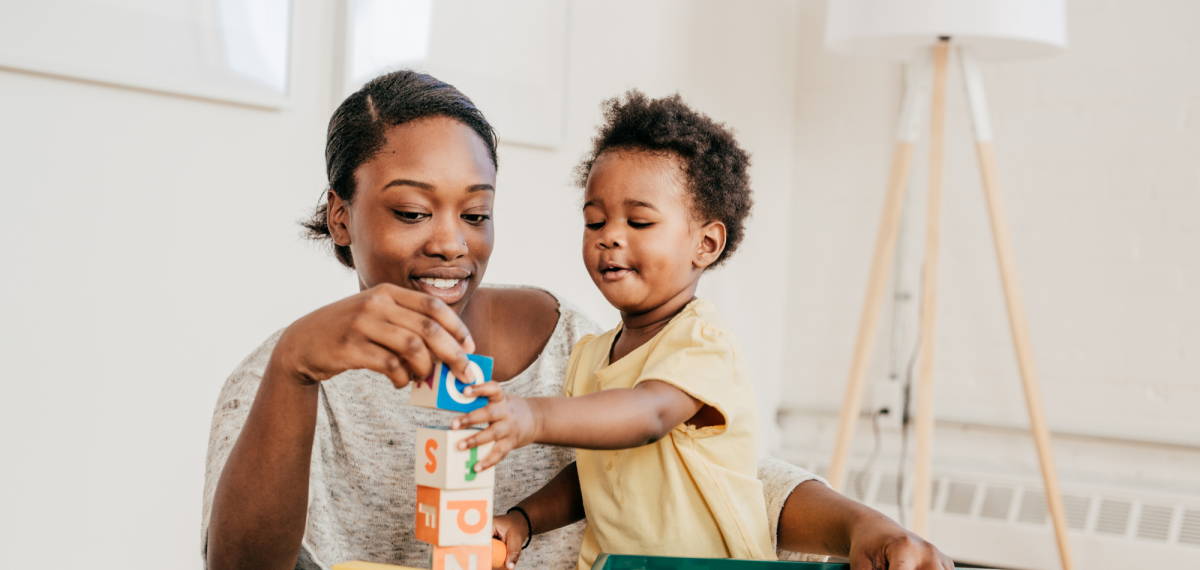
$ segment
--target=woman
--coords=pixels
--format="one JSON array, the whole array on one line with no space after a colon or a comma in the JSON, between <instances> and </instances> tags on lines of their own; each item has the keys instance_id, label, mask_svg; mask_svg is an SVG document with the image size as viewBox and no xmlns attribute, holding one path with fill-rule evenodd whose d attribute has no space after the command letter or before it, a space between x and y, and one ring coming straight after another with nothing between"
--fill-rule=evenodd
<instances>
[{"instance_id":1,"label":"woman","mask_svg":"<svg viewBox=\"0 0 1200 570\"><path fill-rule=\"evenodd\" d=\"M324 568L352 558L424 567L429 547L414 540L413 432L416 426L447 423L451 413L407 406L409 381L429 374L435 361L445 362L457 374L465 373L467 351L496 357L493 376L508 392L525 397L559 394L569 351L577 339L600 328L564 301L534 288L480 287L493 246L492 206L495 196L496 138L489 124L468 99L452 87L427 76L404 70L377 78L343 102L330 121L326 152L329 189L326 202L306 226L315 237L332 240L336 258L358 273L361 292L310 313L267 340L228 379L216 406L209 446L202 533L204 554L209 568ZM848 556L861 568L952 568L952 564L937 550L874 511L835 494L810 474L766 457L760 463L769 513L783 549ZM495 509L502 513L572 465L571 450L532 445L512 452L496 469ZM575 564L582 527L574 525L536 537L520 558L523 568L572 568ZM535 531L546 521L562 522L563 513L528 512Z\"/></svg>"}]
</instances>

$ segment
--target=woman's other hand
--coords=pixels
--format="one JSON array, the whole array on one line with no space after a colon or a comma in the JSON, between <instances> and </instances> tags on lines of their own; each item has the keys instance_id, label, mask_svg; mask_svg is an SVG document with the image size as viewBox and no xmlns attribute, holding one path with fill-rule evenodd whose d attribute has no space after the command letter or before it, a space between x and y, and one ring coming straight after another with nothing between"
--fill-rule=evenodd
<instances>
[{"instance_id":1,"label":"woman's other hand","mask_svg":"<svg viewBox=\"0 0 1200 570\"><path fill-rule=\"evenodd\" d=\"M524 516L518 513L511 513L503 515L493 516L493 533L494 537L504 542L507 550L507 556L505 562L505 567L510 570L514 569L521 554L522 548L528 538L529 525Z\"/></svg>"},{"instance_id":2,"label":"woman's other hand","mask_svg":"<svg viewBox=\"0 0 1200 570\"><path fill-rule=\"evenodd\" d=\"M953 561L930 543L905 529L881 513L844 496L815 480L808 480L796 486L786 500L780 514L777 533L779 547L787 551L848 557L851 570L951 570L955 568Z\"/></svg>"},{"instance_id":3,"label":"woman's other hand","mask_svg":"<svg viewBox=\"0 0 1200 570\"><path fill-rule=\"evenodd\" d=\"M851 570L953 570L955 566L952 560L933 545L881 515L877 520L857 524L852 534L849 558Z\"/></svg>"},{"instance_id":4,"label":"woman's other hand","mask_svg":"<svg viewBox=\"0 0 1200 570\"><path fill-rule=\"evenodd\" d=\"M369 369L386 375L396 388L402 388L414 379L424 378L431 374L435 362L445 362L458 378L469 379L467 353L474 351L474 342L458 315L439 299L430 295L384 283L321 308L299 319L285 330L272 355L270 366L301 384L311 384L331 378L347 370Z\"/></svg>"},{"instance_id":5,"label":"woman's other hand","mask_svg":"<svg viewBox=\"0 0 1200 570\"><path fill-rule=\"evenodd\" d=\"M516 396L505 394L497 382L487 382L482 384L469 386L464 391L464 395L470 397L486 397L490 403L486 406L454 419L451 425L451 429L459 429L473 425L488 423L488 427L475 435L465 439L459 443L460 450L470 449L489 442L495 442L491 452L474 467L478 473L497 464L512 450L535 442L537 430L537 421L530 400Z\"/></svg>"}]
</instances>

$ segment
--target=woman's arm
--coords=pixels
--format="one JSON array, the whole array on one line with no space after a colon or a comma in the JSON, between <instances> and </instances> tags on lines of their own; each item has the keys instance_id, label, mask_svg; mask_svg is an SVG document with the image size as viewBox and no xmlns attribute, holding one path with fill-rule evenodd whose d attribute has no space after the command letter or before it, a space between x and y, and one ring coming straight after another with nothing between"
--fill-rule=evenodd
<instances>
[{"instance_id":1,"label":"woman's arm","mask_svg":"<svg viewBox=\"0 0 1200 570\"><path fill-rule=\"evenodd\" d=\"M909 532L881 513L839 494L817 480L810 480L799 484L788 498L779 517L778 540L779 548L791 551L833 555L848 558L853 570L883 569L896 570L953 570L954 562L930 543Z\"/></svg>"},{"instance_id":2,"label":"woman's arm","mask_svg":"<svg viewBox=\"0 0 1200 570\"><path fill-rule=\"evenodd\" d=\"M452 429L486 423L491 424L483 431L458 443L461 449L468 449L492 441L496 442L492 450L476 467L479 472L497 464L513 449L534 443L586 449L624 449L642 446L657 441L700 411L704 404L676 387L664 382L652 380L643 382L633 388L604 390L583 396L524 398L505 394L495 382L471 386L464 391L464 395L488 397L490 405L455 419L452 423Z\"/></svg>"},{"instance_id":3,"label":"woman's arm","mask_svg":"<svg viewBox=\"0 0 1200 570\"><path fill-rule=\"evenodd\" d=\"M427 376L435 359L449 364L456 373L465 373L468 352L474 345L460 320L444 303L428 295L384 284L319 309L295 322L283 333L270 357L249 414L222 469L213 500L207 536L208 568L294 569L305 528L310 465L317 413L318 383L350 369L371 369L386 375L397 388L407 385L414 375Z\"/></svg>"}]
</instances>

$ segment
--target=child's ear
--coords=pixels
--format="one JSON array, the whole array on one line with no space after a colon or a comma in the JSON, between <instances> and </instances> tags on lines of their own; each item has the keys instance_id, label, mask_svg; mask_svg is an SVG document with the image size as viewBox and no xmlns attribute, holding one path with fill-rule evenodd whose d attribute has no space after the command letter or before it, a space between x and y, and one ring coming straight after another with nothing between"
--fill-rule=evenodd
<instances>
[{"instance_id":1,"label":"child's ear","mask_svg":"<svg viewBox=\"0 0 1200 570\"><path fill-rule=\"evenodd\" d=\"M338 196L332 189L327 192L327 226L334 243L340 246L348 246L351 242L348 228L349 216L349 203Z\"/></svg>"},{"instance_id":2,"label":"child's ear","mask_svg":"<svg viewBox=\"0 0 1200 570\"><path fill-rule=\"evenodd\" d=\"M724 250L726 243L726 227L722 222L715 221L705 224L701 229L699 235L699 242L693 262L694 266L703 270L716 261Z\"/></svg>"}]
</instances>

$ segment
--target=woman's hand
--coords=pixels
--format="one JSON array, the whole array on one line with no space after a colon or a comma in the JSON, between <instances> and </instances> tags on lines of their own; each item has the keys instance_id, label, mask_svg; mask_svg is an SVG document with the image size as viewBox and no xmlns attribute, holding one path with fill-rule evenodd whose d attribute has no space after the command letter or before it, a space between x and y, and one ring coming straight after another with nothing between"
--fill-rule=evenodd
<instances>
[{"instance_id":1,"label":"woman's hand","mask_svg":"<svg viewBox=\"0 0 1200 570\"><path fill-rule=\"evenodd\" d=\"M463 440L458 444L460 450L467 450L489 442L495 442L491 452L474 467L478 473L497 464L512 450L535 442L538 430L537 414L531 400L511 395L505 394L497 382L487 382L482 384L469 386L464 390L464 395L470 397L485 397L490 401L487 406L454 419L451 425L451 429L460 429L467 426L488 423L488 427L475 435Z\"/></svg>"},{"instance_id":2,"label":"woman's hand","mask_svg":"<svg viewBox=\"0 0 1200 570\"><path fill-rule=\"evenodd\" d=\"M446 363L457 377L469 381L467 353L474 351L474 342L462 321L444 302L430 295L389 284L381 284L319 309L303 317L288 327L280 339L271 357L271 367L302 384L314 384L352 369L370 369L387 376L396 388L402 388L413 380L431 375L435 361Z\"/></svg>"},{"instance_id":3,"label":"woman's hand","mask_svg":"<svg viewBox=\"0 0 1200 570\"><path fill-rule=\"evenodd\" d=\"M954 570L954 562L930 543L911 533L878 511L845 497L818 481L810 480L797 485L788 497L780 514L777 533L779 548L790 551L833 555L848 558L851 570Z\"/></svg>"},{"instance_id":4,"label":"woman's hand","mask_svg":"<svg viewBox=\"0 0 1200 570\"><path fill-rule=\"evenodd\" d=\"M503 515L493 516L493 536L504 542L507 550L507 557L504 566L510 570L514 569L521 554L522 548L528 538L529 525L524 516L518 513L511 513Z\"/></svg>"},{"instance_id":5,"label":"woman's hand","mask_svg":"<svg viewBox=\"0 0 1200 570\"><path fill-rule=\"evenodd\" d=\"M849 559L852 570L951 570L955 568L953 561L934 546L917 535L904 529L889 519L882 516L878 519L858 525L853 529L850 546Z\"/></svg>"}]
</instances>

